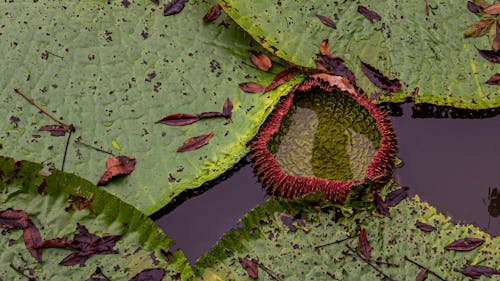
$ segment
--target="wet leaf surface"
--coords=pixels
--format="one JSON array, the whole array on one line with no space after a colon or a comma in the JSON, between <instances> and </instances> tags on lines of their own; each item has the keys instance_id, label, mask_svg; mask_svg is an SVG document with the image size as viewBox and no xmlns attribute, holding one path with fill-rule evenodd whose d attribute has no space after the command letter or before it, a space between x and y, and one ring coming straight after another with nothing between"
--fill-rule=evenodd
<instances>
[{"instance_id":1,"label":"wet leaf surface","mask_svg":"<svg viewBox=\"0 0 500 281\"><path fill-rule=\"evenodd\" d=\"M323 55L321 54L317 56L318 60L322 65L326 67L329 72L334 75L341 76L346 78L350 81L353 82L357 79L356 78L353 72L345 65L343 60L340 58L334 55L328 54L330 55Z\"/></svg>"},{"instance_id":2,"label":"wet leaf surface","mask_svg":"<svg viewBox=\"0 0 500 281\"><path fill-rule=\"evenodd\" d=\"M476 22L467 29L464 34L465 37L480 37L486 34L489 30L491 26L495 21L490 19L486 19L488 20L480 20Z\"/></svg>"},{"instance_id":3,"label":"wet leaf surface","mask_svg":"<svg viewBox=\"0 0 500 281\"><path fill-rule=\"evenodd\" d=\"M407 192L409 188L407 187L403 187L398 189L397 189L388 193L385 199L386 204L387 202L388 207L393 207L397 205L403 200L408 197L408 193Z\"/></svg>"},{"instance_id":4,"label":"wet leaf surface","mask_svg":"<svg viewBox=\"0 0 500 281\"><path fill-rule=\"evenodd\" d=\"M169 16L177 14L181 12L184 8L186 2L188 2L188 0L173 0L167 4L165 4L163 12L164 16Z\"/></svg>"},{"instance_id":5,"label":"wet leaf surface","mask_svg":"<svg viewBox=\"0 0 500 281\"><path fill-rule=\"evenodd\" d=\"M320 15L316 15L323 24L333 29L336 29L336 25L332 20L325 16Z\"/></svg>"},{"instance_id":6,"label":"wet leaf surface","mask_svg":"<svg viewBox=\"0 0 500 281\"><path fill-rule=\"evenodd\" d=\"M163 118L156 122L156 123L167 124L165 125L176 126L182 126L192 124L200 120L200 116L194 114L184 113L174 113Z\"/></svg>"},{"instance_id":7,"label":"wet leaf surface","mask_svg":"<svg viewBox=\"0 0 500 281\"><path fill-rule=\"evenodd\" d=\"M29 252L38 262L42 262L42 255L41 251L38 247L42 244L42 240L41 235L38 229L31 221L27 228L24 228L23 233L23 238L25 245Z\"/></svg>"},{"instance_id":8,"label":"wet leaf surface","mask_svg":"<svg viewBox=\"0 0 500 281\"><path fill-rule=\"evenodd\" d=\"M464 238L457 240L449 244L445 247L446 250L463 251L470 251L475 249L480 246L484 243L484 240L477 238Z\"/></svg>"},{"instance_id":9,"label":"wet leaf surface","mask_svg":"<svg viewBox=\"0 0 500 281\"><path fill-rule=\"evenodd\" d=\"M428 271L426 269L422 269L419 273L416 278L416 281L423 281L427 279Z\"/></svg>"},{"instance_id":10,"label":"wet leaf surface","mask_svg":"<svg viewBox=\"0 0 500 281\"><path fill-rule=\"evenodd\" d=\"M381 16L374 11L371 10L364 6L360 5L359 4L357 11L370 21L372 23L381 20Z\"/></svg>"},{"instance_id":11,"label":"wet leaf surface","mask_svg":"<svg viewBox=\"0 0 500 281\"><path fill-rule=\"evenodd\" d=\"M268 56L262 53L258 53L254 51L249 51L249 57L251 61L259 70L266 71L266 72L272 67L272 63Z\"/></svg>"},{"instance_id":12,"label":"wet leaf surface","mask_svg":"<svg viewBox=\"0 0 500 281\"><path fill-rule=\"evenodd\" d=\"M211 7L207 13L203 18L204 21L207 22L211 22L218 18L220 15L222 10L220 5L217 3Z\"/></svg>"},{"instance_id":13,"label":"wet leaf surface","mask_svg":"<svg viewBox=\"0 0 500 281\"><path fill-rule=\"evenodd\" d=\"M245 82L239 84L240 89L248 93L261 93L266 92L266 86L253 82Z\"/></svg>"},{"instance_id":14,"label":"wet leaf surface","mask_svg":"<svg viewBox=\"0 0 500 281\"><path fill-rule=\"evenodd\" d=\"M213 135L213 131L208 133L204 134L190 138L183 143L177 150L177 152L185 152L195 150L205 145L209 142Z\"/></svg>"},{"instance_id":15,"label":"wet leaf surface","mask_svg":"<svg viewBox=\"0 0 500 281\"><path fill-rule=\"evenodd\" d=\"M325 55L325 56L329 54L330 52L330 47L328 39L325 39L321 42L320 47L320 53L321 55Z\"/></svg>"},{"instance_id":16,"label":"wet leaf surface","mask_svg":"<svg viewBox=\"0 0 500 281\"><path fill-rule=\"evenodd\" d=\"M500 52L495 51L491 50L482 50L478 49L479 54L484 58L487 60L491 62L500 63Z\"/></svg>"},{"instance_id":17,"label":"wet leaf surface","mask_svg":"<svg viewBox=\"0 0 500 281\"><path fill-rule=\"evenodd\" d=\"M500 85L500 73L496 73L492 75L490 79L485 82L489 85Z\"/></svg>"},{"instance_id":18,"label":"wet leaf surface","mask_svg":"<svg viewBox=\"0 0 500 281\"><path fill-rule=\"evenodd\" d=\"M364 259L368 261L371 260L371 247L369 242L367 238L366 231L365 229L361 229L359 233L358 242L360 251L364 258Z\"/></svg>"},{"instance_id":19,"label":"wet leaf surface","mask_svg":"<svg viewBox=\"0 0 500 281\"><path fill-rule=\"evenodd\" d=\"M492 275L500 275L500 271L490 267L478 265L473 265L475 266L469 266L465 267L461 270L457 270L459 272L466 276L470 277L474 279L478 279L482 277L480 276L492 277Z\"/></svg>"},{"instance_id":20,"label":"wet leaf surface","mask_svg":"<svg viewBox=\"0 0 500 281\"><path fill-rule=\"evenodd\" d=\"M425 232L431 232L436 231L436 227L432 226L422 222L418 221L415 224L416 227Z\"/></svg>"},{"instance_id":21,"label":"wet leaf surface","mask_svg":"<svg viewBox=\"0 0 500 281\"><path fill-rule=\"evenodd\" d=\"M380 72L379 70L372 66L361 61L361 69L367 77L374 85L383 90L390 92L399 92L401 89L401 84L399 80L395 78L389 78Z\"/></svg>"},{"instance_id":22,"label":"wet leaf surface","mask_svg":"<svg viewBox=\"0 0 500 281\"><path fill-rule=\"evenodd\" d=\"M50 132L50 135L53 136L65 136L66 132L68 132L68 130L64 127L60 125L44 125L38 130L41 131L46 131Z\"/></svg>"},{"instance_id":23,"label":"wet leaf surface","mask_svg":"<svg viewBox=\"0 0 500 281\"><path fill-rule=\"evenodd\" d=\"M139 273L131 279L129 280L132 281L159 281L163 280L164 276L165 276L166 272L164 269L158 268L154 268L156 269L147 269Z\"/></svg>"},{"instance_id":24,"label":"wet leaf surface","mask_svg":"<svg viewBox=\"0 0 500 281\"><path fill-rule=\"evenodd\" d=\"M132 157L124 156L118 156L116 157L112 157L107 159L106 164L106 170L97 184L98 186L107 184L111 179L117 176L123 175L127 175L133 172L136 164L136 159Z\"/></svg>"},{"instance_id":25,"label":"wet leaf surface","mask_svg":"<svg viewBox=\"0 0 500 281\"><path fill-rule=\"evenodd\" d=\"M257 263L252 260L244 258L239 258L240 263L243 268L251 278L256 279L258 278L258 267Z\"/></svg>"},{"instance_id":26,"label":"wet leaf surface","mask_svg":"<svg viewBox=\"0 0 500 281\"><path fill-rule=\"evenodd\" d=\"M500 4L493 4L483 9L482 12L489 14L496 15L500 14Z\"/></svg>"}]
</instances>

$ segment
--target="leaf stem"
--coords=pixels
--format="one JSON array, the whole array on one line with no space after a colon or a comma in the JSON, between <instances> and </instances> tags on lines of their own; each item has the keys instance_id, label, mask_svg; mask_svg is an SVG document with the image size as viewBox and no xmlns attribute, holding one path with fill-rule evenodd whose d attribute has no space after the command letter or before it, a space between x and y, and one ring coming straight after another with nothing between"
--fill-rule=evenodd
<instances>
[{"instance_id":1,"label":"leaf stem","mask_svg":"<svg viewBox=\"0 0 500 281\"><path fill-rule=\"evenodd\" d=\"M73 131L69 130L69 132L65 148L63 158L62 164L61 171L64 171L65 162L66 162L67 153L68 149L71 136Z\"/></svg>"},{"instance_id":2,"label":"leaf stem","mask_svg":"<svg viewBox=\"0 0 500 281\"><path fill-rule=\"evenodd\" d=\"M342 239L336 240L336 241L324 244L323 245L315 246L314 249L317 250L324 247L340 243L347 241L356 237L352 236L352 237L349 236L347 237Z\"/></svg>"},{"instance_id":3,"label":"leaf stem","mask_svg":"<svg viewBox=\"0 0 500 281\"><path fill-rule=\"evenodd\" d=\"M268 268L264 265L258 261L256 260L252 260L255 264L267 273L271 278L272 279L276 281L282 281L282 279L277 276Z\"/></svg>"},{"instance_id":4,"label":"leaf stem","mask_svg":"<svg viewBox=\"0 0 500 281\"><path fill-rule=\"evenodd\" d=\"M443 281L447 281L447 279L445 279L440 276L436 273L432 271L428 268L420 264L413 260L412 260L406 256L404 256L404 259L412 263L422 269L424 269L426 270L433 275L439 279Z\"/></svg>"},{"instance_id":5,"label":"leaf stem","mask_svg":"<svg viewBox=\"0 0 500 281\"><path fill-rule=\"evenodd\" d=\"M104 150L91 145L80 141L80 138L77 138L74 142L78 144L82 145L86 147L97 151L100 152L114 156L115 156L113 152Z\"/></svg>"},{"instance_id":6,"label":"leaf stem","mask_svg":"<svg viewBox=\"0 0 500 281\"><path fill-rule=\"evenodd\" d=\"M37 281L37 279L29 276L24 273L24 271L19 268L16 268L12 263L10 264L9 264L12 269L22 276L28 278L29 280L30 281Z\"/></svg>"},{"instance_id":7,"label":"leaf stem","mask_svg":"<svg viewBox=\"0 0 500 281\"><path fill-rule=\"evenodd\" d=\"M371 267L376 270L376 271L382 275L387 279L392 281L396 281L396 280L387 275L378 268L375 266L368 260L362 257L358 252L348 245L345 246L352 252L355 253L358 257L364 261Z\"/></svg>"}]
</instances>

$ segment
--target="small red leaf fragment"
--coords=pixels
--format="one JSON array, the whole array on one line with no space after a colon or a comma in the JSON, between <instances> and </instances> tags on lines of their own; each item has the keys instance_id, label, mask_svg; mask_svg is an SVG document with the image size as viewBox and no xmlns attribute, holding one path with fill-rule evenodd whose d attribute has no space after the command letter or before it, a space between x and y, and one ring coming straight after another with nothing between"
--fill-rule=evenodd
<instances>
[{"instance_id":1,"label":"small red leaf fragment","mask_svg":"<svg viewBox=\"0 0 500 281\"><path fill-rule=\"evenodd\" d=\"M73 243L73 241L66 238L55 238L53 239L45 240L37 247L40 248L64 248L77 249L77 247L76 243Z\"/></svg>"},{"instance_id":2,"label":"small red leaf fragment","mask_svg":"<svg viewBox=\"0 0 500 281\"><path fill-rule=\"evenodd\" d=\"M480 20L476 22L467 29L464 34L464 37L479 37L484 35L489 31L490 27L494 22L493 20Z\"/></svg>"},{"instance_id":3,"label":"small red leaf fragment","mask_svg":"<svg viewBox=\"0 0 500 281\"><path fill-rule=\"evenodd\" d=\"M321 42L320 47L320 53L321 55L325 55L325 56L329 54L330 52L330 47L328 39L325 39Z\"/></svg>"},{"instance_id":4,"label":"small red leaf fragment","mask_svg":"<svg viewBox=\"0 0 500 281\"><path fill-rule=\"evenodd\" d=\"M259 69L266 72L272 67L272 63L270 59L266 55L262 53L258 53L254 51L249 51L249 57L252 63Z\"/></svg>"},{"instance_id":5,"label":"small red leaf fragment","mask_svg":"<svg viewBox=\"0 0 500 281\"><path fill-rule=\"evenodd\" d=\"M166 272L164 269L160 268L155 268L151 269L147 269L142 271L133 277L130 281L159 281L163 280L164 276L165 276Z\"/></svg>"},{"instance_id":6,"label":"small red leaf fragment","mask_svg":"<svg viewBox=\"0 0 500 281\"><path fill-rule=\"evenodd\" d=\"M164 16L169 16L177 14L181 12L184 8L185 3L189 0L173 0L167 4L164 5L164 9L163 12Z\"/></svg>"},{"instance_id":7,"label":"small red leaf fragment","mask_svg":"<svg viewBox=\"0 0 500 281\"><path fill-rule=\"evenodd\" d=\"M244 258L239 258L240 264L242 265L243 269L245 269L247 273L251 278L256 279L258 278L258 267L257 263L252 260Z\"/></svg>"},{"instance_id":8,"label":"small red leaf fragment","mask_svg":"<svg viewBox=\"0 0 500 281\"><path fill-rule=\"evenodd\" d=\"M218 18L220 16L221 12L221 6L217 3L211 7L207 13L203 18L204 21L207 22L211 22Z\"/></svg>"},{"instance_id":9,"label":"small red leaf fragment","mask_svg":"<svg viewBox=\"0 0 500 281\"><path fill-rule=\"evenodd\" d=\"M494 4L487 7L482 10L485 13L489 14L496 15L500 14L500 3L496 4Z\"/></svg>"},{"instance_id":10,"label":"small red leaf fragment","mask_svg":"<svg viewBox=\"0 0 500 281\"><path fill-rule=\"evenodd\" d=\"M223 111L222 113L225 118L229 120L231 120L232 114L233 104L229 98L227 98L223 106Z\"/></svg>"},{"instance_id":11,"label":"small red leaf fragment","mask_svg":"<svg viewBox=\"0 0 500 281\"><path fill-rule=\"evenodd\" d=\"M50 132L50 135L53 136L65 136L65 134L68 130L64 126L58 125L44 125L38 130L41 131L46 131Z\"/></svg>"},{"instance_id":12,"label":"small red leaf fragment","mask_svg":"<svg viewBox=\"0 0 500 281\"><path fill-rule=\"evenodd\" d=\"M160 123L172 126L181 126L191 124L196 122L200 120L200 116L194 114L184 113L175 113L170 115L169 115L156 122L156 123Z\"/></svg>"},{"instance_id":13,"label":"small red leaf fragment","mask_svg":"<svg viewBox=\"0 0 500 281\"><path fill-rule=\"evenodd\" d=\"M25 245L27 249L30 253L38 262L42 262L42 255L41 251L39 247L42 243L41 235L37 227L30 221L28 227L24 228L23 233L23 238Z\"/></svg>"},{"instance_id":14,"label":"small red leaf fragment","mask_svg":"<svg viewBox=\"0 0 500 281\"><path fill-rule=\"evenodd\" d=\"M386 91L391 92L399 92L401 89L401 84L399 80L395 78L389 78L380 72L379 70L372 66L361 61L361 68L363 72L372 83L379 88Z\"/></svg>"},{"instance_id":15,"label":"small red leaf fragment","mask_svg":"<svg viewBox=\"0 0 500 281\"><path fill-rule=\"evenodd\" d=\"M136 159L132 157L124 156L118 156L116 157L112 157L107 159L106 164L106 170L97 184L99 186L107 184L111 179L117 176L122 175L127 175L133 172L136 164Z\"/></svg>"},{"instance_id":16,"label":"small red leaf fragment","mask_svg":"<svg viewBox=\"0 0 500 281\"><path fill-rule=\"evenodd\" d=\"M500 85L500 73L495 73L495 74L491 76L491 77L486 83L489 85Z\"/></svg>"},{"instance_id":17,"label":"small red leaf fragment","mask_svg":"<svg viewBox=\"0 0 500 281\"><path fill-rule=\"evenodd\" d=\"M391 218L391 215L386 202L376 193L374 197L375 201L376 201L377 207L378 212L388 218Z\"/></svg>"},{"instance_id":18,"label":"small red leaf fragment","mask_svg":"<svg viewBox=\"0 0 500 281\"><path fill-rule=\"evenodd\" d=\"M474 279L478 279L482 276L490 277L493 275L500 275L500 271L486 266L476 265L474 266L469 266L465 267L461 270L457 271L463 274Z\"/></svg>"},{"instance_id":19,"label":"small red leaf fragment","mask_svg":"<svg viewBox=\"0 0 500 281\"><path fill-rule=\"evenodd\" d=\"M336 29L336 25L332 20L325 16L319 15L318 14L316 15L323 24L333 29Z\"/></svg>"},{"instance_id":20,"label":"small red leaf fragment","mask_svg":"<svg viewBox=\"0 0 500 281\"><path fill-rule=\"evenodd\" d=\"M495 24L495 36L492 42L492 47L494 51L499 51L500 49L500 25L497 21Z\"/></svg>"},{"instance_id":21,"label":"small red leaf fragment","mask_svg":"<svg viewBox=\"0 0 500 281\"><path fill-rule=\"evenodd\" d=\"M402 187L402 188L395 190L387 194L385 201L387 203L388 207L393 207L397 205L408 196L408 193L407 192L409 188L407 187Z\"/></svg>"},{"instance_id":22,"label":"small red leaf fragment","mask_svg":"<svg viewBox=\"0 0 500 281\"><path fill-rule=\"evenodd\" d=\"M23 229L28 227L30 223L29 221L29 217L28 213L22 210L3 210L1 211L0 212L0 227L6 228Z\"/></svg>"},{"instance_id":23,"label":"small red leaf fragment","mask_svg":"<svg viewBox=\"0 0 500 281\"><path fill-rule=\"evenodd\" d=\"M422 281L426 280L428 273L429 272L425 269L421 269L421 270L417 276L416 279L416 281Z\"/></svg>"},{"instance_id":24,"label":"small red leaf fragment","mask_svg":"<svg viewBox=\"0 0 500 281\"><path fill-rule=\"evenodd\" d=\"M433 226L427 224L419 221L418 220L415 224L416 227L425 232L432 232L436 230L437 228Z\"/></svg>"},{"instance_id":25,"label":"small red leaf fragment","mask_svg":"<svg viewBox=\"0 0 500 281\"><path fill-rule=\"evenodd\" d=\"M364 6L360 5L359 4L357 11L370 21L372 23L381 20L381 16L374 11L371 10Z\"/></svg>"},{"instance_id":26,"label":"small red leaf fragment","mask_svg":"<svg viewBox=\"0 0 500 281\"><path fill-rule=\"evenodd\" d=\"M239 84L240 89L241 89L246 92L251 93L262 93L266 91L266 86L253 82L245 82Z\"/></svg>"},{"instance_id":27,"label":"small red leaf fragment","mask_svg":"<svg viewBox=\"0 0 500 281\"><path fill-rule=\"evenodd\" d=\"M477 238L462 238L451 243L445 247L446 250L465 251L469 251L474 249L480 246L484 243L484 240Z\"/></svg>"},{"instance_id":28,"label":"small red leaf fragment","mask_svg":"<svg viewBox=\"0 0 500 281\"><path fill-rule=\"evenodd\" d=\"M491 50L480 50L478 49L479 54L484 58L489 61L491 62L500 63L500 52L495 51Z\"/></svg>"},{"instance_id":29,"label":"small red leaf fragment","mask_svg":"<svg viewBox=\"0 0 500 281\"><path fill-rule=\"evenodd\" d=\"M266 87L265 91L267 92L268 91L273 90L279 86L291 80L296 74L296 73L293 69L289 68L287 69L286 69L277 74L273 80L270 84L270 85Z\"/></svg>"},{"instance_id":30,"label":"small red leaf fragment","mask_svg":"<svg viewBox=\"0 0 500 281\"><path fill-rule=\"evenodd\" d=\"M214 133L210 132L208 133L190 138L183 143L177 150L177 152L183 152L195 150L207 144L208 144Z\"/></svg>"},{"instance_id":31,"label":"small red leaf fragment","mask_svg":"<svg viewBox=\"0 0 500 281\"><path fill-rule=\"evenodd\" d=\"M94 192L87 198L81 194L81 192L79 188L76 195L70 194L68 200L72 203L74 203L74 207L78 210L80 211L86 208L88 208L91 213L93 213L93 211L91 207L90 207L93 201L94 196Z\"/></svg>"},{"instance_id":32,"label":"small red leaf fragment","mask_svg":"<svg viewBox=\"0 0 500 281\"><path fill-rule=\"evenodd\" d=\"M367 239L366 231L365 229L361 229L359 233L359 235L358 239L360 251L364 258L364 259L368 261L371 260L371 247Z\"/></svg>"}]
</instances>

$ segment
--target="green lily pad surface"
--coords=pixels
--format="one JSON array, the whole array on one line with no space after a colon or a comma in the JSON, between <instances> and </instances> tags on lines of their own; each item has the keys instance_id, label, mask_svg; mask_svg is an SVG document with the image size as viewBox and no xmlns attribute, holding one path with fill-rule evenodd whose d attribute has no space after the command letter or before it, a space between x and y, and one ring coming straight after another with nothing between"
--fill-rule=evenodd
<instances>
[{"instance_id":1,"label":"green lily pad surface","mask_svg":"<svg viewBox=\"0 0 500 281\"><path fill-rule=\"evenodd\" d=\"M466 1L458 2L449 0L436 2L429 1L426 14L426 1L377 1L373 0L359 1L276 1L266 0L252 1L218 0L225 11L244 29L264 47L278 56L295 65L306 67L315 67L315 58L323 39L328 39L333 53L341 57L358 78L357 85L370 94L384 92L377 88L366 78L361 70L360 61L373 65L388 77L396 77L402 81L403 87L401 92L381 96L379 101L388 101L399 102L411 96L418 103L427 103L471 109L495 108L500 106L500 90L498 86L487 85L486 81L494 74L500 71L499 66L482 58L476 49L492 49L487 36L479 38L464 38L464 31L480 18L467 10ZM379 14L382 20L372 23L357 11L359 5L363 5ZM336 30L322 24L317 15L325 16L335 23ZM414 95L415 87L419 88L418 94Z\"/></svg>"},{"instance_id":2,"label":"green lily pad surface","mask_svg":"<svg viewBox=\"0 0 500 281\"><path fill-rule=\"evenodd\" d=\"M170 254L169 247L174 243L150 219L128 204L111 195L87 181L74 175L54 170L50 176L40 176L39 173L46 173L42 165L26 161L15 161L10 158L0 157L0 195L1 209L25 210L33 224L39 229L42 240L61 238L73 239L78 225L85 226L89 232L102 237L112 235L122 236L112 249L119 251L115 254L103 254L91 256L83 265L64 266L59 264L64 258L77 251L69 249L42 249L42 262L38 262L29 253L23 240L23 230L2 228L2 235L0 235L0 275L3 280L27 280L28 276L36 280L86 280L92 277L103 278L102 274L113 280L129 280L144 269L161 268L167 272L164 280L189 280L192 275L192 270L183 254L178 251ZM79 210L76 204L77 195L84 201L93 197L92 203L86 208ZM2 224L9 220L2 219Z\"/></svg>"},{"instance_id":3,"label":"green lily pad surface","mask_svg":"<svg viewBox=\"0 0 500 281\"><path fill-rule=\"evenodd\" d=\"M498 257L500 253L500 238L492 238L475 227L468 225L457 225L415 196L415 198L405 200L395 207L390 209L392 220L371 211L357 209L353 217L338 218L338 213L328 208L319 211L308 202L298 201L271 200L249 212L241 221L241 228L228 232L212 250L196 262L195 269L201 280L252 280L249 274L242 266L240 258L255 262L258 273L258 280L387 280L350 249L359 251L358 236L359 229L365 229L368 241L371 246L371 263L382 272L395 280L415 280L421 269L406 258L427 268L447 280L466 280L465 276L453 270L461 270L463 266L477 264L499 269ZM480 238L486 241L479 247L469 252L448 251L443 248L453 241L466 237ZM414 226L417 221L429 224L438 228L433 232L425 232ZM428 280L439 280L429 274ZM390 264L377 264L377 259L381 262Z\"/></svg>"},{"instance_id":4,"label":"green lily pad surface","mask_svg":"<svg viewBox=\"0 0 500 281\"><path fill-rule=\"evenodd\" d=\"M15 86L51 114L76 128L69 143L64 169L96 183L104 172L106 159L110 156L73 141L77 140L103 150L136 158L137 164L132 174L113 180L103 188L147 214L151 214L184 190L197 187L207 181L215 178L237 162L247 151L246 144L254 135L278 99L302 78L298 77L273 91L259 95L245 93L238 88L239 83L251 80L267 85L283 67L276 63L267 74L250 65L247 52L259 46L236 25L230 25L227 19L212 23L204 23L202 18L212 4L194 0L188 2L180 14L167 17L163 16L163 5L157 6L151 1L51 1L19 1L0 4L0 48L1 52L0 89L1 94L0 113L0 155L40 162L52 162L61 168L67 137L51 137L48 132L39 132L40 126L56 124L12 90ZM234 105L231 124L223 118L204 119L188 126L174 127L154 123L165 116L175 113L221 112L225 99L229 97ZM211 132L215 133L209 144L195 151L180 153L175 151L186 139Z\"/></svg>"}]
</instances>

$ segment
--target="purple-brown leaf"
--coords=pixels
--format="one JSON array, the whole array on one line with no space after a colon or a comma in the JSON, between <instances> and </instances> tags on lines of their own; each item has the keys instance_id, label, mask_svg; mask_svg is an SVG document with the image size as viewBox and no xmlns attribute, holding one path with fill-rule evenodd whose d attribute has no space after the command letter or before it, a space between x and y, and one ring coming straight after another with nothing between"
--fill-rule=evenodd
<instances>
[{"instance_id":1,"label":"purple-brown leaf","mask_svg":"<svg viewBox=\"0 0 500 281\"><path fill-rule=\"evenodd\" d=\"M28 213L22 210L3 210L1 211L0 212L0 227L8 228L23 229L28 227L30 223Z\"/></svg>"},{"instance_id":2,"label":"purple-brown leaf","mask_svg":"<svg viewBox=\"0 0 500 281\"><path fill-rule=\"evenodd\" d=\"M401 84L399 80L395 78L389 78L380 72L379 70L372 66L361 61L361 68L363 72L372 83L379 88L386 91L391 92L399 92L401 89Z\"/></svg>"},{"instance_id":3,"label":"purple-brown leaf","mask_svg":"<svg viewBox=\"0 0 500 281\"><path fill-rule=\"evenodd\" d=\"M65 136L66 132L68 131L66 127L59 125L44 125L38 130L41 131L46 131L50 132L50 135L53 136Z\"/></svg>"},{"instance_id":4,"label":"purple-brown leaf","mask_svg":"<svg viewBox=\"0 0 500 281\"><path fill-rule=\"evenodd\" d=\"M468 1L467 4L467 9L471 12L476 14L481 12L482 10L483 9L471 1Z\"/></svg>"},{"instance_id":5,"label":"purple-brown leaf","mask_svg":"<svg viewBox=\"0 0 500 281\"><path fill-rule=\"evenodd\" d=\"M142 271L133 277L130 281L159 281L163 280L164 276L165 276L166 272L164 269L158 268L155 268L151 269L147 269Z\"/></svg>"},{"instance_id":6,"label":"purple-brown leaf","mask_svg":"<svg viewBox=\"0 0 500 281\"><path fill-rule=\"evenodd\" d=\"M173 126L182 126L194 123L200 120L200 116L194 114L184 113L176 113L169 115L156 122L156 123L160 123Z\"/></svg>"},{"instance_id":7,"label":"purple-brown leaf","mask_svg":"<svg viewBox=\"0 0 500 281\"><path fill-rule=\"evenodd\" d=\"M205 134L190 138L183 143L177 150L177 152L183 152L195 150L207 144L208 144L214 133L210 132Z\"/></svg>"},{"instance_id":8,"label":"purple-brown leaf","mask_svg":"<svg viewBox=\"0 0 500 281\"><path fill-rule=\"evenodd\" d=\"M381 16L374 11L370 10L364 6L360 5L359 4L357 11L370 21L372 23L381 20Z\"/></svg>"},{"instance_id":9,"label":"purple-brown leaf","mask_svg":"<svg viewBox=\"0 0 500 281\"><path fill-rule=\"evenodd\" d=\"M169 16L174 15L179 13L183 10L185 3L189 0L172 0L170 3L166 4L165 4L163 12L164 16Z\"/></svg>"},{"instance_id":10,"label":"purple-brown leaf","mask_svg":"<svg viewBox=\"0 0 500 281\"><path fill-rule=\"evenodd\" d=\"M407 192L409 188L407 187L402 187L402 188L395 190L387 194L385 201L388 206L389 207L393 207L397 205L408 196L408 193Z\"/></svg>"},{"instance_id":11,"label":"purple-brown leaf","mask_svg":"<svg viewBox=\"0 0 500 281\"><path fill-rule=\"evenodd\" d=\"M39 247L42 243L41 235L37 227L30 221L28 227L24 228L23 233L23 238L25 245L27 249L30 253L38 262L42 262L42 255L41 251Z\"/></svg>"},{"instance_id":12,"label":"purple-brown leaf","mask_svg":"<svg viewBox=\"0 0 500 281\"><path fill-rule=\"evenodd\" d=\"M469 266L465 267L461 270L458 271L464 275L465 275L474 279L478 279L482 276L490 277L493 275L500 275L500 271L492 268L490 267L478 265L473 265L475 266Z\"/></svg>"},{"instance_id":13,"label":"purple-brown leaf","mask_svg":"<svg viewBox=\"0 0 500 281\"><path fill-rule=\"evenodd\" d=\"M210 118L220 117L222 117L225 115L221 112L204 112L199 115L200 120L201 119Z\"/></svg>"},{"instance_id":14,"label":"purple-brown leaf","mask_svg":"<svg viewBox=\"0 0 500 281\"><path fill-rule=\"evenodd\" d=\"M221 12L221 6L217 3L211 7L207 13L203 18L204 21L207 22L211 22L218 18L220 16Z\"/></svg>"},{"instance_id":15,"label":"purple-brown leaf","mask_svg":"<svg viewBox=\"0 0 500 281\"><path fill-rule=\"evenodd\" d=\"M465 251L469 251L474 249L480 246L484 243L484 240L476 238L462 238L451 243L445 247L446 250Z\"/></svg>"},{"instance_id":16,"label":"purple-brown leaf","mask_svg":"<svg viewBox=\"0 0 500 281\"><path fill-rule=\"evenodd\" d=\"M422 281L426 280L428 273L427 269L421 269L421 270L417 276L416 279L416 281Z\"/></svg>"},{"instance_id":17,"label":"purple-brown leaf","mask_svg":"<svg viewBox=\"0 0 500 281\"><path fill-rule=\"evenodd\" d=\"M106 164L106 169L102 176L97 184L99 186L107 184L111 179L117 176L122 175L127 175L133 172L135 168L136 160L134 157L122 156L118 156L116 157L112 157L107 159Z\"/></svg>"},{"instance_id":18,"label":"purple-brown leaf","mask_svg":"<svg viewBox=\"0 0 500 281\"><path fill-rule=\"evenodd\" d=\"M272 90L285 83L291 80L296 74L296 72L291 68L287 68L289 69L286 69L277 74L269 86L267 86L265 90L266 92Z\"/></svg>"},{"instance_id":19,"label":"purple-brown leaf","mask_svg":"<svg viewBox=\"0 0 500 281\"><path fill-rule=\"evenodd\" d=\"M359 247L360 251L364 258L364 259L368 261L371 260L371 247L367 239L366 231L365 229L361 229L359 233L358 241L359 243Z\"/></svg>"},{"instance_id":20,"label":"purple-brown leaf","mask_svg":"<svg viewBox=\"0 0 500 281\"><path fill-rule=\"evenodd\" d=\"M336 25L332 20L325 16L319 15L318 14L316 15L323 24L333 29L336 29Z\"/></svg>"},{"instance_id":21,"label":"purple-brown leaf","mask_svg":"<svg viewBox=\"0 0 500 281\"><path fill-rule=\"evenodd\" d=\"M415 224L416 227L425 232L432 232L436 230L436 227L432 226L422 222L418 221Z\"/></svg>"},{"instance_id":22,"label":"purple-brown leaf","mask_svg":"<svg viewBox=\"0 0 500 281\"><path fill-rule=\"evenodd\" d=\"M492 50L482 50L478 49L479 54L484 58L489 61L491 62L500 63L500 52Z\"/></svg>"},{"instance_id":23,"label":"purple-brown leaf","mask_svg":"<svg viewBox=\"0 0 500 281\"><path fill-rule=\"evenodd\" d=\"M489 85L500 85L500 73L496 73L492 75L490 79L486 82Z\"/></svg>"},{"instance_id":24,"label":"purple-brown leaf","mask_svg":"<svg viewBox=\"0 0 500 281\"><path fill-rule=\"evenodd\" d=\"M256 279L258 278L258 266L256 262L252 260L244 258L239 258L240 263L243 268L251 278Z\"/></svg>"},{"instance_id":25,"label":"purple-brown leaf","mask_svg":"<svg viewBox=\"0 0 500 281\"><path fill-rule=\"evenodd\" d=\"M376 193L375 194L374 199L375 199L377 206L377 208L378 212L388 218L391 218L391 215L386 202Z\"/></svg>"},{"instance_id":26,"label":"purple-brown leaf","mask_svg":"<svg viewBox=\"0 0 500 281\"><path fill-rule=\"evenodd\" d=\"M258 53L254 51L249 51L249 57L251 61L259 70L266 71L266 72L271 68L272 64L271 60L266 55L262 53Z\"/></svg>"},{"instance_id":27,"label":"purple-brown leaf","mask_svg":"<svg viewBox=\"0 0 500 281\"><path fill-rule=\"evenodd\" d=\"M334 55L321 55L321 54L317 56L317 57L320 64L326 67L331 74L344 77L348 79L349 81L353 82L357 79L356 78L353 72L345 65L343 60L340 58Z\"/></svg>"},{"instance_id":28,"label":"purple-brown leaf","mask_svg":"<svg viewBox=\"0 0 500 281\"><path fill-rule=\"evenodd\" d=\"M239 84L240 89L248 93L261 93L266 92L266 86L253 82L245 82Z\"/></svg>"},{"instance_id":29,"label":"purple-brown leaf","mask_svg":"<svg viewBox=\"0 0 500 281\"><path fill-rule=\"evenodd\" d=\"M227 98L223 106L223 111L222 113L225 118L229 120L231 119L232 115L233 104L229 98Z\"/></svg>"}]
</instances>

